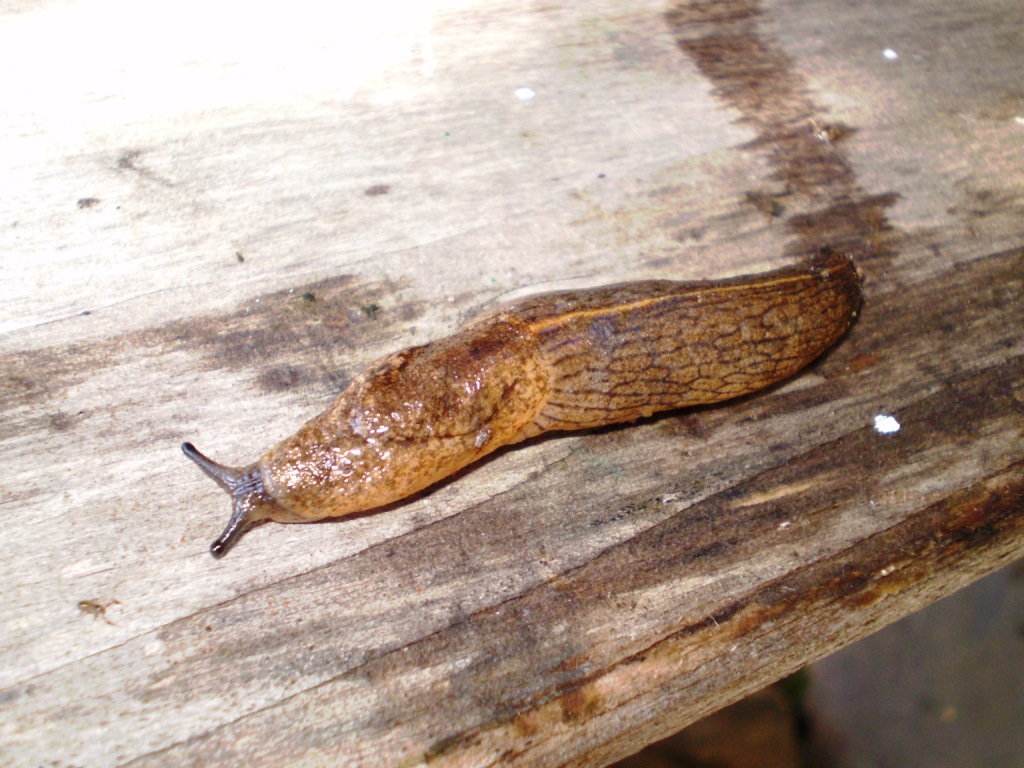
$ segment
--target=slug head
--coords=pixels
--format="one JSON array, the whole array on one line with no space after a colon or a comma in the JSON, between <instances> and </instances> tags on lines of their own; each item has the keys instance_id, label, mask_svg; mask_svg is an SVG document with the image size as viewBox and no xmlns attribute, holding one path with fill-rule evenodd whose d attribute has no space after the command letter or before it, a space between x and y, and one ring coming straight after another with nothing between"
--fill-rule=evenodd
<instances>
[{"instance_id":1,"label":"slug head","mask_svg":"<svg viewBox=\"0 0 1024 768\"><path fill-rule=\"evenodd\" d=\"M232 515L225 529L209 548L214 558L221 558L253 523L272 517L277 504L264 487L258 464L240 468L227 467L208 458L187 441L181 445L184 454L228 493L232 500Z\"/></svg>"}]
</instances>

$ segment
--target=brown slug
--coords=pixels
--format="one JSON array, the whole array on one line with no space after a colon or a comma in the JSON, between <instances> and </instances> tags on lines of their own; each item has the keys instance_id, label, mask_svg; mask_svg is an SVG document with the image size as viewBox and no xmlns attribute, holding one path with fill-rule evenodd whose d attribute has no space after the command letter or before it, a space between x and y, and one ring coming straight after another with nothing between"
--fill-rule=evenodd
<instances>
[{"instance_id":1,"label":"brown slug","mask_svg":"<svg viewBox=\"0 0 1024 768\"><path fill-rule=\"evenodd\" d=\"M548 431L582 429L632 420L665 410L715 402L747 394L791 376L842 337L857 314L862 299L859 276L849 257L829 251L801 264L755 275L700 282L646 281L543 294L497 308L447 338L385 356L355 378L324 412L247 467L227 468L207 458L190 443L183 443L183 452L232 496L233 512L229 524L209 549L221 557L250 524L265 518L281 522L305 522L357 513L397 501L434 483L499 448Z\"/></svg>"}]
</instances>

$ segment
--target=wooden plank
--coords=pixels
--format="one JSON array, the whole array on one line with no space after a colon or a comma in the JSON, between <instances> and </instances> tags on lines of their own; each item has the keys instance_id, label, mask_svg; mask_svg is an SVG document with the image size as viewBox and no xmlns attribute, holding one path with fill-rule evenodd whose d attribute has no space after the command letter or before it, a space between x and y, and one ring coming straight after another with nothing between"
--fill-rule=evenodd
<instances>
[{"instance_id":1,"label":"wooden plank","mask_svg":"<svg viewBox=\"0 0 1024 768\"><path fill-rule=\"evenodd\" d=\"M1019 41L1005 33L1024 13L1000 3L920 4L882 23L874 6L733 1L710 4L592 3L571 7L459 2L401 15L388 6L365 27L300 3L285 16L203 18L198 4L157 19L120 5L25 4L0 15L0 56L39 77L7 84L0 208L0 507L7 521L0 640L0 756L7 765L605 764L1021 556L1023 550L1024 153L1018 95ZM865 275L865 309L850 335L811 370L759 397L505 450L402 505L333 524L258 527L221 562L205 552L227 517L226 498L179 455L185 438L227 463L244 463L321 409L348 378L377 356L442 335L517 288L545 289L560 281L711 277L773 267L826 244L853 253ZM121 24L167 28L215 30L186 37L181 52L131 43ZM68 65L47 71L43 53L62 41ZM903 428L885 435L872 426L876 415L895 415ZM262 21L274 31L275 57L265 55Z\"/></svg>"}]
</instances>

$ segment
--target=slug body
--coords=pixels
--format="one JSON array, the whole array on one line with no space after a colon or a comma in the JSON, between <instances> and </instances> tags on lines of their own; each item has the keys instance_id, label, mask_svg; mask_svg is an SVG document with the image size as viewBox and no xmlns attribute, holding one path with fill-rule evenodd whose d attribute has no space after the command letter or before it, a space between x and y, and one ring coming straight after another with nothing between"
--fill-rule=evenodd
<instances>
[{"instance_id":1,"label":"slug body","mask_svg":"<svg viewBox=\"0 0 1024 768\"><path fill-rule=\"evenodd\" d=\"M648 281L545 294L508 304L464 327L453 336L384 357L354 379L327 409L246 468L231 468L216 464L186 442L182 450L234 497L231 523L210 548L214 556L221 556L248 525L259 520L306 522L368 510L403 498L430 485L498 448L548 431L581 429L634 420L660 411L716 402L750 393L793 375L837 341L855 318L861 302L860 279L849 257L829 252L799 265L757 275L703 282Z\"/></svg>"}]
</instances>

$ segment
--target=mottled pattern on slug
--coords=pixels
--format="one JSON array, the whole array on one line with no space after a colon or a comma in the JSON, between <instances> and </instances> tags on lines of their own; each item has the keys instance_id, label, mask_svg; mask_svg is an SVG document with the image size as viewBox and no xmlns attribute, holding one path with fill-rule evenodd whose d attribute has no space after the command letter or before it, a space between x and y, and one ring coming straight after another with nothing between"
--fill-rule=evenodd
<instances>
[{"instance_id":1,"label":"mottled pattern on slug","mask_svg":"<svg viewBox=\"0 0 1024 768\"><path fill-rule=\"evenodd\" d=\"M646 281L616 285L585 291L555 293L531 299L509 308L533 329L551 377L551 394L527 433L584 428L631 420L664 410L716 402L755 391L796 373L844 334L860 305L860 284L850 260L838 254L828 254L809 263L764 274L711 282Z\"/></svg>"},{"instance_id":2,"label":"mottled pattern on slug","mask_svg":"<svg viewBox=\"0 0 1024 768\"><path fill-rule=\"evenodd\" d=\"M222 554L249 524L260 519L295 522L347 515L394 502L432 484L498 448L547 431L587 428L636 419L659 411L715 402L752 392L792 375L838 340L856 316L861 300L860 281L850 259L830 252L805 263L759 275L704 282L647 281L542 295L500 308L445 339L390 355L354 379L329 408L247 467L235 469L215 464L187 443L182 449L233 496L232 522L210 549L216 555Z\"/></svg>"},{"instance_id":3,"label":"mottled pattern on slug","mask_svg":"<svg viewBox=\"0 0 1024 768\"><path fill-rule=\"evenodd\" d=\"M357 377L329 408L265 454L259 461L265 488L276 501L302 519L313 520L367 509L394 501L422 489L516 438L536 416L548 393L548 376L541 363L534 334L518 319L501 312L449 338L394 354Z\"/></svg>"}]
</instances>

